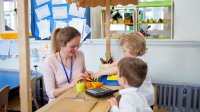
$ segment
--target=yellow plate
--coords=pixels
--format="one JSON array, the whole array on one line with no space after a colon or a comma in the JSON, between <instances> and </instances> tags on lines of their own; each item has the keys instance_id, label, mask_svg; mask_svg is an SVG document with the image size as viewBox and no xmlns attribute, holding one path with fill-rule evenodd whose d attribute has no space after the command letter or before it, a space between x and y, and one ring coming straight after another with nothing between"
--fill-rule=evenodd
<instances>
[{"instance_id":1,"label":"yellow plate","mask_svg":"<svg viewBox=\"0 0 200 112\"><path fill-rule=\"evenodd\" d=\"M118 78L117 74L112 74L114 75L109 75L107 76L107 80L118 80Z\"/></svg>"}]
</instances>

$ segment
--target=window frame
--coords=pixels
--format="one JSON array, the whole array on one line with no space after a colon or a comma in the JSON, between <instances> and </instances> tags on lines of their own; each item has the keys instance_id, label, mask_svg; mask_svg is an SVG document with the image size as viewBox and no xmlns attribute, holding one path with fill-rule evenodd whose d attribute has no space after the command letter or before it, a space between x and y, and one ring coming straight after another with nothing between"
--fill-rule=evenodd
<instances>
[{"instance_id":1,"label":"window frame","mask_svg":"<svg viewBox=\"0 0 200 112\"><path fill-rule=\"evenodd\" d=\"M6 32L4 33L13 32L17 32L17 28L18 30L17 25L18 27L17 22L17 15L14 13L17 13L13 10L16 8L17 8L17 0L7 1L1 0L0 3L1 8L0 11L0 19L1 17L0 26L1 26L0 29L0 33ZM5 27L6 23L5 22L5 13L15 14L14 16L13 14L13 18L14 20L12 21L16 21L12 23L14 23L13 26L14 26L13 31L7 31ZM10 11L5 11L4 8L5 7L4 4L5 6L4 2L13 2L14 4L12 5L14 5L13 9L8 10Z\"/></svg>"}]
</instances>

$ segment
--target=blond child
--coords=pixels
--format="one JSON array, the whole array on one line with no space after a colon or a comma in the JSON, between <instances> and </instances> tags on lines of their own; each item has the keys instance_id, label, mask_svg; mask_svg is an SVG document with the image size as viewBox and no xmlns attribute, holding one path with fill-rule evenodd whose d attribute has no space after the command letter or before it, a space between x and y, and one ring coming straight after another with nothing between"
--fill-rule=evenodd
<instances>
[{"instance_id":1,"label":"blond child","mask_svg":"<svg viewBox=\"0 0 200 112\"><path fill-rule=\"evenodd\" d=\"M122 49L123 53L123 57L135 57L139 58L145 54L146 50L146 42L143 35L142 34L138 32L134 32L134 33L127 34L122 36L121 38L120 45ZM140 86L139 91L143 93L145 96L150 106L152 106L154 102L154 93L152 84L149 75L147 75L147 76L141 87ZM92 74L92 77L95 78L101 77L101 76L109 74L116 74L118 70L117 66L118 62L117 61L107 66L109 67L105 70Z\"/></svg>"},{"instance_id":2,"label":"blond child","mask_svg":"<svg viewBox=\"0 0 200 112\"><path fill-rule=\"evenodd\" d=\"M146 77L147 73L147 64L139 58L126 57L122 59L121 59L118 64L118 81L120 85L123 89L119 91L119 93L121 96L121 97L118 104L118 102L116 98L112 98L107 101L111 104L111 107L110 112L153 112L148 103L144 95L138 90L139 88L142 84Z\"/></svg>"}]
</instances>

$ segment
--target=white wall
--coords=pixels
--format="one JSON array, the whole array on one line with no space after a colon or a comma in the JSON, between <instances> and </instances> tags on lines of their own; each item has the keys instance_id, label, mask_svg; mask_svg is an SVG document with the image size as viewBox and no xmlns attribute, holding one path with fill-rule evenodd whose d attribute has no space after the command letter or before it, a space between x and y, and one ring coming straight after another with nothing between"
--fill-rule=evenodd
<instances>
[{"instance_id":1,"label":"white wall","mask_svg":"<svg viewBox=\"0 0 200 112\"><path fill-rule=\"evenodd\" d=\"M103 39L100 40L98 39L91 41L90 39L88 40L85 41L87 42L84 42L80 49L84 52L86 60L86 66L88 70L97 71L99 70L99 67L101 63L100 62L100 58L106 59L105 57L106 53L106 49L105 40ZM115 61L115 59L117 60L121 59L122 55L120 54L122 54L120 50L121 50L119 45L117 44L118 42L118 40L112 40L111 43L112 44L111 47L111 53Z\"/></svg>"},{"instance_id":2,"label":"white wall","mask_svg":"<svg viewBox=\"0 0 200 112\"><path fill-rule=\"evenodd\" d=\"M91 30L92 34L91 32L91 37L96 38L100 38L101 36L101 32L99 32L101 28L101 23L100 25L101 21L101 13L102 7L94 7L96 8L91 8L90 12L91 10L91 18L90 16L91 24Z\"/></svg>"},{"instance_id":3,"label":"white wall","mask_svg":"<svg viewBox=\"0 0 200 112\"><path fill-rule=\"evenodd\" d=\"M200 9L200 0L174 0L174 32L174 36L175 40L196 40L200 41L200 13L199 15Z\"/></svg>"},{"instance_id":4,"label":"white wall","mask_svg":"<svg viewBox=\"0 0 200 112\"><path fill-rule=\"evenodd\" d=\"M173 42L147 42L148 51L146 55L145 54L145 59L147 60L149 67L149 72L152 77L154 81L175 82L192 83L200 84L200 72L199 68L200 64L200 57L199 59L200 53L200 42L182 42L177 41Z\"/></svg>"}]
</instances>

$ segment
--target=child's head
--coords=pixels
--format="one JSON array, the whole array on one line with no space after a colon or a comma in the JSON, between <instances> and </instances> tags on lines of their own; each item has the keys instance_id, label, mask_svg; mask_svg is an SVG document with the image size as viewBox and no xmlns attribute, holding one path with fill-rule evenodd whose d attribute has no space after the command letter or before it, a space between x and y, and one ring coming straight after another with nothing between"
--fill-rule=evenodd
<instances>
[{"instance_id":1,"label":"child's head","mask_svg":"<svg viewBox=\"0 0 200 112\"><path fill-rule=\"evenodd\" d=\"M128 86L135 87L140 87L145 79L146 78L147 70L148 68L146 63L140 59L138 58L126 57L122 59L121 59L118 64L118 70L119 68L118 77L119 75L118 80L121 86L123 86L127 84Z\"/></svg>"},{"instance_id":2,"label":"child's head","mask_svg":"<svg viewBox=\"0 0 200 112\"><path fill-rule=\"evenodd\" d=\"M140 56L143 56L141 55L145 54L146 50L146 42L144 37L141 33L137 32L133 32L135 33L126 34L121 37L120 45L121 45L123 51L124 57Z\"/></svg>"}]
</instances>

